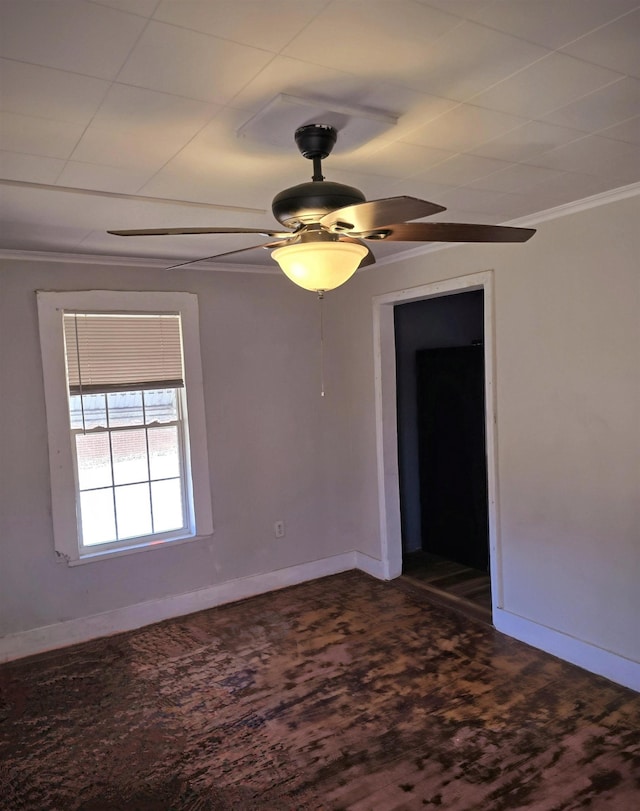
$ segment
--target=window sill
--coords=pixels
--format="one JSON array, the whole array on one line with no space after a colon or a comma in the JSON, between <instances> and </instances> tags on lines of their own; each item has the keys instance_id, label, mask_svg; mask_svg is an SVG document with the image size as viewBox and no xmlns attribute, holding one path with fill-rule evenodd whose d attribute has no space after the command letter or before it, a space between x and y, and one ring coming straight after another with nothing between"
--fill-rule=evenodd
<instances>
[{"instance_id":1,"label":"window sill","mask_svg":"<svg viewBox=\"0 0 640 811\"><path fill-rule=\"evenodd\" d=\"M180 545L200 540L212 539L213 531L211 535L196 535L158 541L158 540L115 549L105 550L97 550L91 553L85 554L77 558L71 559L64 555L58 553L58 561L66 563L69 567L73 567L106 560L118 557Z\"/></svg>"}]
</instances>

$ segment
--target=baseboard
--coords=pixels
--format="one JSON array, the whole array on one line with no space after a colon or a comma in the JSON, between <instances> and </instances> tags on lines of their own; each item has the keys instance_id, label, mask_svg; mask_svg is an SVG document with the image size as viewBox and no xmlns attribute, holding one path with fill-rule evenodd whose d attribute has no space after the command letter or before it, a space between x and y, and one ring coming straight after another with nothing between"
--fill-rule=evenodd
<instances>
[{"instance_id":1,"label":"baseboard","mask_svg":"<svg viewBox=\"0 0 640 811\"><path fill-rule=\"evenodd\" d=\"M334 574L359 568L356 563L356 552L339 555L275 571L238 579L190 592L141 603L82 618L75 619L25 631L0 638L0 662L5 662L132 630L164 620L192 613Z\"/></svg>"},{"instance_id":2,"label":"baseboard","mask_svg":"<svg viewBox=\"0 0 640 811\"><path fill-rule=\"evenodd\" d=\"M640 663L628 659L553 629L543 626L502 609L493 609L493 623L497 630L535 647L619 684L640 692Z\"/></svg>"},{"instance_id":3,"label":"baseboard","mask_svg":"<svg viewBox=\"0 0 640 811\"><path fill-rule=\"evenodd\" d=\"M355 552L355 568L356 568L380 580L387 580L391 579L386 569L384 562L378 559L373 558L361 552Z\"/></svg>"}]
</instances>

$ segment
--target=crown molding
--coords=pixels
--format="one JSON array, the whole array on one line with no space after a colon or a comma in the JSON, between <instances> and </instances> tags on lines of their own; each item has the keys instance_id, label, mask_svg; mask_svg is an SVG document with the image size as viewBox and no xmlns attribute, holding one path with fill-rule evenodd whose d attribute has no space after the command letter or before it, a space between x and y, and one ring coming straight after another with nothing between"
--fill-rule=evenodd
<instances>
[{"instance_id":1,"label":"crown molding","mask_svg":"<svg viewBox=\"0 0 640 811\"><path fill-rule=\"evenodd\" d=\"M138 257L133 257L91 254L4 249L0 249L0 260L10 260L40 262L55 262L61 264L82 264L101 265L134 269L155 269L167 271L167 263L175 260ZM215 263L195 260L192 268L175 268L176 273L182 270L193 269L223 272L231 272L279 274L281 271L276 267L254 265L230 264Z\"/></svg>"},{"instance_id":2,"label":"crown molding","mask_svg":"<svg viewBox=\"0 0 640 811\"><path fill-rule=\"evenodd\" d=\"M564 204L530 215L508 221L502 224L512 226L532 226L542 222L575 214L588 209L617 202L640 194L640 181L628 185L587 197L577 201Z\"/></svg>"}]
</instances>

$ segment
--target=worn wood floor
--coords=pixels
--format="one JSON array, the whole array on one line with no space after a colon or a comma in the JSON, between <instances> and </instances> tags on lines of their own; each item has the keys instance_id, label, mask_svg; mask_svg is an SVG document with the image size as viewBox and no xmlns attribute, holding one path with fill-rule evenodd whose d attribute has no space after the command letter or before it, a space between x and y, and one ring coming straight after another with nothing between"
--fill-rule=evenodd
<instances>
[{"instance_id":1,"label":"worn wood floor","mask_svg":"<svg viewBox=\"0 0 640 811\"><path fill-rule=\"evenodd\" d=\"M640 797L640 696L506 637L487 625L431 602L427 591L403 577L388 584L353 571L135 631L0 667L0 808L4 811L325 811L412 811L428 808L450 811L585 811L635 811Z\"/></svg>"}]
</instances>

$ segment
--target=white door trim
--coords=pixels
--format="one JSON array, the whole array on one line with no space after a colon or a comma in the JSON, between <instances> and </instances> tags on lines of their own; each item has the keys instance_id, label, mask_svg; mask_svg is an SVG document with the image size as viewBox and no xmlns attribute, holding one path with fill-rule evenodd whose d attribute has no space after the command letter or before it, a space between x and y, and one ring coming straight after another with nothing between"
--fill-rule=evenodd
<instances>
[{"instance_id":1,"label":"white door trim","mask_svg":"<svg viewBox=\"0 0 640 811\"><path fill-rule=\"evenodd\" d=\"M395 340L394 327L394 305L479 289L484 290L484 338L487 472L488 476L488 511L491 585L494 611L503 607L503 585L501 552L499 536L495 377L495 343L493 270L473 274L388 293L373 298L373 318L377 459L380 535L380 553L385 579L393 579L402 573L402 561L397 434Z\"/></svg>"}]
</instances>

